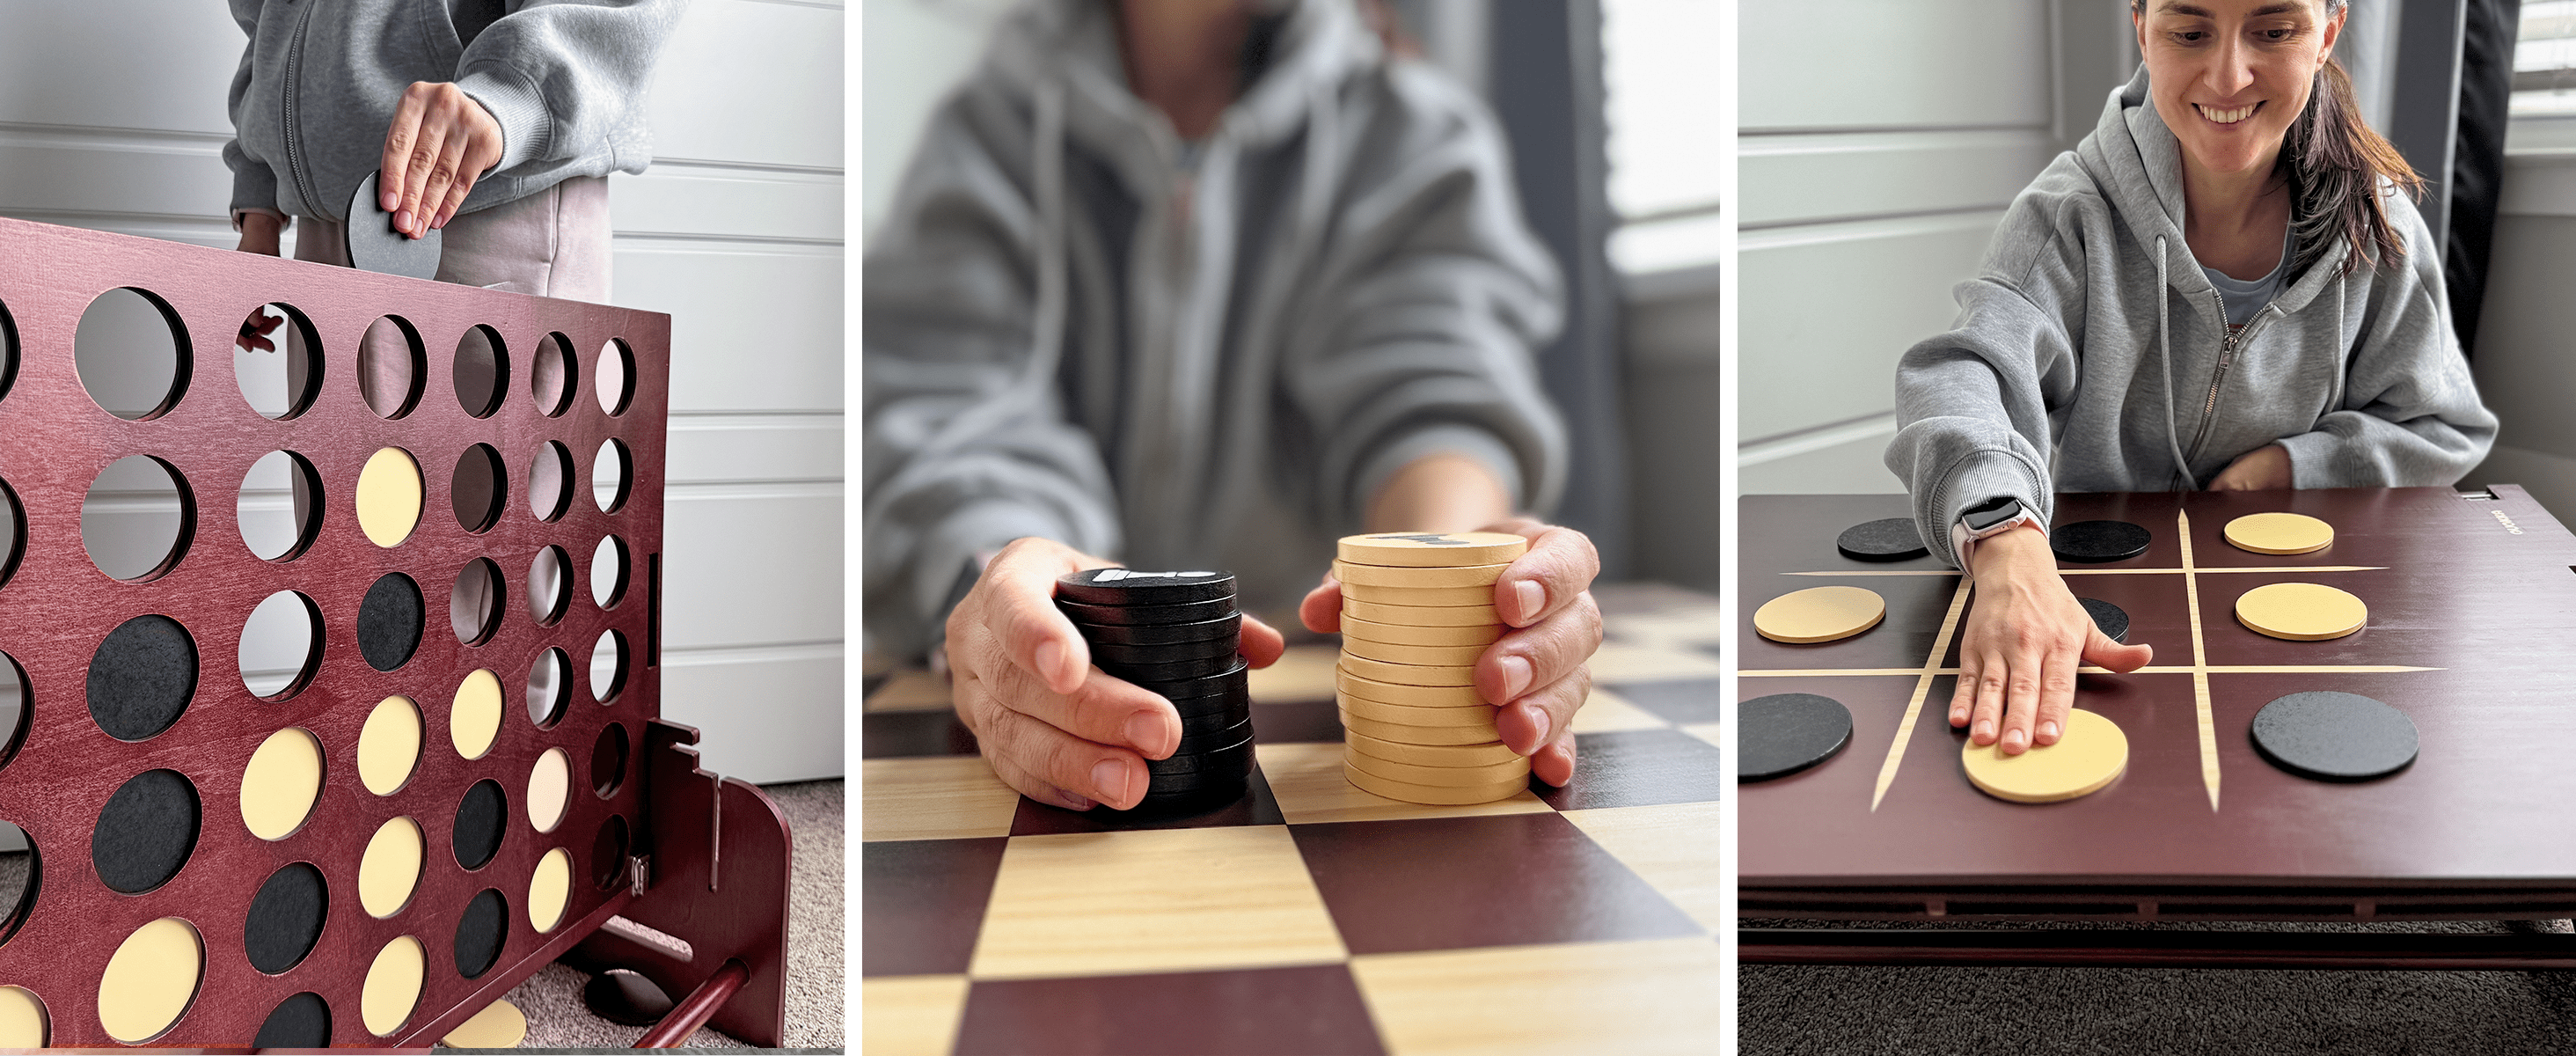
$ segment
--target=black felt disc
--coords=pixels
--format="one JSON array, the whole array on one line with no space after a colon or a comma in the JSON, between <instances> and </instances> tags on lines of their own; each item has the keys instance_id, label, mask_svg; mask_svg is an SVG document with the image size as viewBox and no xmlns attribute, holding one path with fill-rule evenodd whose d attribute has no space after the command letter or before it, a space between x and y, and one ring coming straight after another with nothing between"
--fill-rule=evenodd
<instances>
[{"instance_id":1,"label":"black felt disc","mask_svg":"<svg viewBox=\"0 0 2576 1056\"><path fill-rule=\"evenodd\" d=\"M497 782L486 778L469 788L458 808L452 841L454 854L460 866L468 870L478 869L489 862L500 846L505 830L507 807L505 795Z\"/></svg>"},{"instance_id":2,"label":"black felt disc","mask_svg":"<svg viewBox=\"0 0 2576 1056\"><path fill-rule=\"evenodd\" d=\"M328 899L323 876L314 866L297 861L277 870L262 886L251 902L244 926L244 946L252 966L260 972L276 976L294 967L312 950L324 927Z\"/></svg>"},{"instance_id":3,"label":"black felt disc","mask_svg":"<svg viewBox=\"0 0 2576 1056\"><path fill-rule=\"evenodd\" d=\"M1180 715L1182 736L1186 738L1247 722L1251 717L1249 696L1221 695L1207 698L1189 698L1173 702Z\"/></svg>"},{"instance_id":4,"label":"black felt disc","mask_svg":"<svg viewBox=\"0 0 2576 1056\"><path fill-rule=\"evenodd\" d=\"M2124 610L2110 602L2088 598L2078 598L2079 601L2105 636L2116 642L2125 644L2125 638L2130 626L2130 618Z\"/></svg>"},{"instance_id":5,"label":"black felt disc","mask_svg":"<svg viewBox=\"0 0 2576 1056\"><path fill-rule=\"evenodd\" d=\"M1248 768L1253 755L1253 737L1247 727L1237 735L1239 739L1229 744L1215 745L1199 750L1180 752L1162 760L1145 760L1149 773L1159 779L1162 775L1226 768Z\"/></svg>"},{"instance_id":6,"label":"black felt disc","mask_svg":"<svg viewBox=\"0 0 2576 1056\"><path fill-rule=\"evenodd\" d=\"M407 663L417 649L423 633L423 597L417 585L410 577L397 572L384 575L372 585L362 601L356 624L360 651L369 664L378 671L392 671Z\"/></svg>"},{"instance_id":7,"label":"black felt disc","mask_svg":"<svg viewBox=\"0 0 2576 1056\"><path fill-rule=\"evenodd\" d=\"M1248 662L1243 661L1238 655L1233 666L1222 672L1207 677L1166 680L1156 680L1121 677L1142 688L1176 702L1191 698L1239 695L1248 696Z\"/></svg>"},{"instance_id":8,"label":"black felt disc","mask_svg":"<svg viewBox=\"0 0 2576 1056\"><path fill-rule=\"evenodd\" d=\"M191 636L179 623L163 615L145 615L130 619L111 632L98 647L87 673L87 699L91 713L103 731L122 741L143 741L167 729L186 710L197 681L199 660Z\"/></svg>"},{"instance_id":9,"label":"black felt disc","mask_svg":"<svg viewBox=\"0 0 2576 1056\"><path fill-rule=\"evenodd\" d=\"M1157 686L1188 683L1222 675L1235 668L1243 666L1245 662L1237 653L1229 652L1224 655L1164 663L1148 664L1122 663L1095 658L1095 663L1106 673L1158 692Z\"/></svg>"},{"instance_id":10,"label":"black felt disc","mask_svg":"<svg viewBox=\"0 0 2576 1056\"><path fill-rule=\"evenodd\" d=\"M1846 529L1837 539L1837 549L1843 556L1856 560L1876 562L1902 561L1927 556L1929 551L1923 542L1914 521L1909 518L1891 518L1866 522Z\"/></svg>"},{"instance_id":11,"label":"black felt disc","mask_svg":"<svg viewBox=\"0 0 2576 1056\"><path fill-rule=\"evenodd\" d=\"M665 991L645 977L632 971L613 970L594 975L584 988L584 1005L596 1015L614 1022L630 1026L650 1026L659 1022L673 1009L674 1003Z\"/></svg>"},{"instance_id":12,"label":"black felt disc","mask_svg":"<svg viewBox=\"0 0 2576 1056\"><path fill-rule=\"evenodd\" d=\"M2050 533L2051 548L2060 560L2079 563L2106 563L2137 557L2149 548L2153 536L2147 528L2128 522L2109 520L2095 520L2072 523L2054 528Z\"/></svg>"},{"instance_id":13,"label":"black felt disc","mask_svg":"<svg viewBox=\"0 0 2576 1056\"><path fill-rule=\"evenodd\" d=\"M1758 781L1784 776L1812 766L1834 756L1849 743L1853 724L1848 708L1832 698L1812 694L1790 693L1753 698L1740 704L1738 767L1740 781Z\"/></svg>"},{"instance_id":14,"label":"black felt disc","mask_svg":"<svg viewBox=\"0 0 2576 1056\"><path fill-rule=\"evenodd\" d=\"M291 996L279 1004L267 1018L253 1039L252 1046L257 1049L320 1049L330 1045L331 1013L323 999L313 992L302 992Z\"/></svg>"},{"instance_id":15,"label":"black felt disc","mask_svg":"<svg viewBox=\"0 0 2576 1056\"><path fill-rule=\"evenodd\" d=\"M158 888L176 875L191 855L200 827L199 798L192 784L175 770L155 769L135 776L118 789L100 812L93 835L92 854L95 873L112 890L135 895Z\"/></svg>"},{"instance_id":16,"label":"black felt disc","mask_svg":"<svg viewBox=\"0 0 2576 1056\"><path fill-rule=\"evenodd\" d=\"M461 916L455 933L454 962L459 975L469 979L479 977L496 963L503 947L507 929L507 903L497 890L486 889L474 896Z\"/></svg>"},{"instance_id":17,"label":"black felt disc","mask_svg":"<svg viewBox=\"0 0 2576 1056\"><path fill-rule=\"evenodd\" d=\"M1058 578L1057 597L1075 602L1097 605L1161 605L1231 599L1235 596L1235 577L1224 571L1169 570L1135 570L1115 567L1085 570Z\"/></svg>"},{"instance_id":18,"label":"black felt disc","mask_svg":"<svg viewBox=\"0 0 2576 1056\"><path fill-rule=\"evenodd\" d=\"M371 173L361 180L350 200L344 227L344 246L350 265L361 270L428 280L436 276L442 253L442 229L430 229L420 239L413 239L394 228L394 216L380 207L378 174Z\"/></svg>"},{"instance_id":19,"label":"black felt disc","mask_svg":"<svg viewBox=\"0 0 2576 1056\"><path fill-rule=\"evenodd\" d=\"M1241 623L1240 613L1229 613L1220 618L1182 623L1131 625L1090 623L1080 615L1069 613L1086 641L1097 644L1138 645L1157 645L1231 639L1238 636Z\"/></svg>"},{"instance_id":20,"label":"black felt disc","mask_svg":"<svg viewBox=\"0 0 2576 1056\"><path fill-rule=\"evenodd\" d=\"M1094 641L1089 644L1094 662L1105 664L1165 664L1199 660L1210 660L1231 655L1238 650L1238 640L1232 636L1198 641L1176 642L1147 645L1132 645Z\"/></svg>"},{"instance_id":21,"label":"black felt disc","mask_svg":"<svg viewBox=\"0 0 2576 1056\"><path fill-rule=\"evenodd\" d=\"M1236 614L1235 599L1231 594L1210 600L1162 605L1124 605L1088 604L1068 599L1060 594L1056 602L1058 608L1077 624L1096 626L1154 626L1202 623Z\"/></svg>"},{"instance_id":22,"label":"black felt disc","mask_svg":"<svg viewBox=\"0 0 2576 1056\"><path fill-rule=\"evenodd\" d=\"M1198 731L1185 730L1182 738L1172 754L1177 756L1203 753L1240 744L1253 738L1254 730L1248 714L1241 721Z\"/></svg>"},{"instance_id":23,"label":"black felt disc","mask_svg":"<svg viewBox=\"0 0 2576 1056\"><path fill-rule=\"evenodd\" d=\"M2293 693L2270 702L2256 714L2251 725L2252 742L2269 761L2293 774L2322 780L2358 781L2387 775L2410 765L2420 751L2417 728L2404 713L2380 701L2356 694L2328 691Z\"/></svg>"}]
</instances>

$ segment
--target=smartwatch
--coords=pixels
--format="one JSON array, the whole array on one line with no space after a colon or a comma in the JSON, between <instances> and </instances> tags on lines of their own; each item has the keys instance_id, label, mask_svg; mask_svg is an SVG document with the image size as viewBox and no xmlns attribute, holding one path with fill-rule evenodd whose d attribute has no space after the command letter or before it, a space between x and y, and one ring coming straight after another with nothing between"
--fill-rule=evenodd
<instances>
[{"instance_id":1,"label":"smartwatch","mask_svg":"<svg viewBox=\"0 0 2576 1056\"><path fill-rule=\"evenodd\" d=\"M2046 534L2046 527L2036 513L2011 496L1997 496L1968 508L1950 530L1954 551L1962 571L1973 575L1972 555L1977 542L2029 524Z\"/></svg>"}]
</instances>

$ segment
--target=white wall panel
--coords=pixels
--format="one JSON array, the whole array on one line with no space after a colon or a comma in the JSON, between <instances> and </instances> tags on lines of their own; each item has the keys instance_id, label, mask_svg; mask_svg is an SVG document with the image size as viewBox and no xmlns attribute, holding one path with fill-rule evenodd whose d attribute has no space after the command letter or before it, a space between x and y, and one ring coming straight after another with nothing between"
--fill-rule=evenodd
<instances>
[{"instance_id":1,"label":"white wall panel","mask_svg":"<svg viewBox=\"0 0 2576 1056\"><path fill-rule=\"evenodd\" d=\"M842 636L843 490L838 481L826 484L722 484L670 486L666 495L663 640L670 649L837 642Z\"/></svg>"},{"instance_id":2,"label":"white wall panel","mask_svg":"<svg viewBox=\"0 0 2576 1056\"><path fill-rule=\"evenodd\" d=\"M842 754L844 716L840 708L804 710L785 722L779 717L778 703L838 698L843 691L844 647L836 644L733 650L665 650L663 656L664 717L700 729L704 735L698 745L703 769L759 784L838 777L845 772Z\"/></svg>"},{"instance_id":3,"label":"white wall panel","mask_svg":"<svg viewBox=\"0 0 2576 1056\"><path fill-rule=\"evenodd\" d=\"M749 244L739 242L626 238L616 245L616 303L670 313L673 317L673 412L800 411L837 410L843 405L842 318L837 309L843 281L842 248Z\"/></svg>"},{"instance_id":4,"label":"white wall panel","mask_svg":"<svg viewBox=\"0 0 2576 1056\"><path fill-rule=\"evenodd\" d=\"M2045 125L2051 120L2048 12L2044 0L1757 0L1739 7L1740 40L1763 43L1741 49L1740 125L1747 133L1768 129L1817 129Z\"/></svg>"},{"instance_id":5,"label":"white wall panel","mask_svg":"<svg viewBox=\"0 0 2576 1056\"><path fill-rule=\"evenodd\" d=\"M223 3L201 0L0 0L0 123L195 132L230 138L225 96L247 40Z\"/></svg>"},{"instance_id":6,"label":"white wall panel","mask_svg":"<svg viewBox=\"0 0 2576 1056\"><path fill-rule=\"evenodd\" d=\"M1931 131L1742 137L1739 170L1747 205L1739 220L1747 228L1855 217L2007 206L2056 153L2044 129L2001 130Z\"/></svg>"},{"instance_id":7,"label":"white wall panel","mask_svg":"<svg viewBox=\"0 0 2576 1056\"><path fill-rule=\"evenodd\" d=\"M843 451L844 421L840 415L692 415L671 420L666 457L666 479L672 484L747 482L844 481Z\"/></svg>"},{"instance_id":8,"label":"white wall panel","mask_svg":"<svg viewBox=\"0 0 2576 1056\"><path fill-rule=\"evenodd\" d=\"M1864 420L1845 427L1820 430L1781 442L1756 446L1745 451L1739 462L1741 487L1744 494L1857 494L1904 493L1904 483L1885 467L1882 456L1895 431L1892 415Z\"/></svg>"},{"instance_id":9,"label":"white wall panel","mask_svg":"<svg viewBox=\"0 0 2576 1056\"><path fill-rule=\"evenodd\" d=\"M1744 443L1892 410L1894 369L1901 354L1915 342L1946 330L1956 315L1951 287L1974 274L1998 213L1979 213L1781 229L1745 235L1741 247L1740 383L1744 390L1740 435Z\"/></svg>"},{"instance_id":10,"label":"white wall panel","mask_svg":"<svg viewBox=\"0 0 2576 1056\"><path fill-rule=\"evenodd\" d=\"M805 167L838 175L843 165L843 8L831 0L698 0L689 7L680 30L661 56L652 90L654 151L659 158Z\"/></svg>"}]
</instances>

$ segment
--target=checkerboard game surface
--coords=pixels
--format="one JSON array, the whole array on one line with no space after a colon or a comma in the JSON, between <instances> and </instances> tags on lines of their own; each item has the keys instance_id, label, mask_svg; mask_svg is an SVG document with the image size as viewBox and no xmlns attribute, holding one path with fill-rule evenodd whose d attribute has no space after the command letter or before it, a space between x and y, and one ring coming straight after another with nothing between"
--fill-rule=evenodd
<instances>
[{"instance_id":1,"label":"checkerboard game surface","mask_svg":"<svg viewBox=\"0 0 2576 1056\"><path fill-rule=\"evenodd\" d=\"M1252 682L1258 759L1250 796L1210 814L1151 823L1102 819L1025 800L997 781L949 710L946 687L924 672L896 673L869 686L863 732L863 1000L869 1053L1137 1052L1407 1053L1444 1051L1715 1052L1718 1039L1719 790L1730 780L1716 743L1720 685L1714 649L1725 631L1713 599L1666 587L1628 586L1599 589L1610 640L1592 662L1597 690L1577 719L1578 771L1572 783L1467 808L1416 806L1363 793L1344 780L1329 644L1299 646Z\"/></svg>"}]
</instances>

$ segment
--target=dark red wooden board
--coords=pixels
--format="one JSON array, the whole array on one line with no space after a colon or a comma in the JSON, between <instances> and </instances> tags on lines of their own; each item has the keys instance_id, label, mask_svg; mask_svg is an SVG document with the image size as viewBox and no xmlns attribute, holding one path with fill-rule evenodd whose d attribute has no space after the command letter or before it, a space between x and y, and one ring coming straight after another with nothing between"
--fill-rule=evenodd
<instances>
[{"instance_id":1,"label":"dark red wooden board","mask_svg":"<svg viewBox=\"0 0 2576 1056\"><path fill-rule=\"evenodd\" d=\"M0 591L0 647L25 667L31 723L24 745L0 773L0 817L23 826L38 850L42 880L24 925L0 950L0 984L29 988L47 1004L55 1046L112 1046L95 1013L97 980L119 942L151 919L178 915L196 926L207 948L204 983L189 1010L156 1044L245 1045L280 1000L312 990L332 1007L334 1045L428 1045L580 939L633 897L592 885L594 835L613 815L642 831L646 726L660 713L656 611L668 386L668 316L377 275L314 264L0 219L0 303L15 322L20 362L0 405L0 473L26 510L25 556ZM160 418L127 422L97 408L74 373L73 336L90 300L121 285L149 291L184 323L193 362L181 401ZM194 495L193 540L171 572L146 582L116 582L94 568L80 543L80 510L89 483L112 460L149 453L179 468ZM121 621L150 612L178 619L194 636L202 666L194 700L172 728L139 744L116 741L100 730L85 708L86 670L98 642ZM112 893L91 874L89 844L98 809L122 781L153 767L175 768L197 785L203 826L193 857L169 884L140 896ZM238 395L229 367L235 331L257 305L285 302L309 319L323 346L325 373L313 406L290 421L265 421ZM302 453L321 473L324 513L318 539L297 558L272 564L250 554L238 535L234 497L251 463L276 448ZM274 844L251 836L240 820L237 795L248 756L271 733L293 725L312 731L326 751L325 791L303 829ZM234 652L251 608L278 589L303 591L323 613L324 652L310 685L284 701L254 699L239 681ZM249 899L272 870L296 860L316 864L328 882L328 920L313 953L283 975L265 976L249 966L241 936ZM632 497L618 513L599 512L580 471L569 513L555 524L536 521L525 503L526 470L543 440L563 441L580 467L611 436L632 450ZM428 366L417 409L399 421L380 420L361 399L354 372L359 335L383 314L401 315L419 331ZM360 467L383 446L406 448L422 466L426 496L419 528L399 547L381 550L361 533L351 501ZM357 733L378 701L396 694L415 700L428 727L421 766L393 797L369 794L355 774ZM426 869L410 906L379 921L358 907L355 876L369 835L397 814L417 820L427 841ZM427 600L421 649L390 674L365 663L354 636L359 599L381 574L410 574ZM421 1002L396 1034L379 1039L362 1026L359 991L376 952L401 934L420 939L429 965ZM460 335L477 323L497 329L510 353L509 395L490 419L468 417L452 389L451 361ZM468 535L450 512L449 479L458 455L478 441L499 448L510 474L510 501L495 528ZM496 858L469 874L448 851L455 810L468 786L487 777L509 791L510 825ZM446 733L451 698L474 668L490 668L504 686L504 733L483 760L459 759ZM448 626L448 591L461 567L490 556L509 590L498 632L479 646L462 646ZM475 980L459 977L450 951L466 902L488 886L508 898L510 928L498 966ZM560 745L574 764L571 808L553 834L536 833L523 812L527 777L539 753ZM580 392L562 418L543 417L528 389L535 349L548 332L565 334L578 359ZM573 857L572 905L552 934L533 932L525 915L528 878L539 857L558 846ZM548 544L573 555L568 613L551 628L534 625L521 598L531 559ZM522 705L529 666L553 645L574 661L570 703L555 728L536 728ZM622 537L632 558L631 588L612 610L591 603L588 556L605 533ZM598 353L614 337L632 350L634 398L620 417L604 415L590 391ZM591 643L610 628L630 643L626 688L604 707L589 700ZM611 724L623 727L630 747L625 778L611 797L590 793L592 743Z\"/></svg>"}]
</instances>

